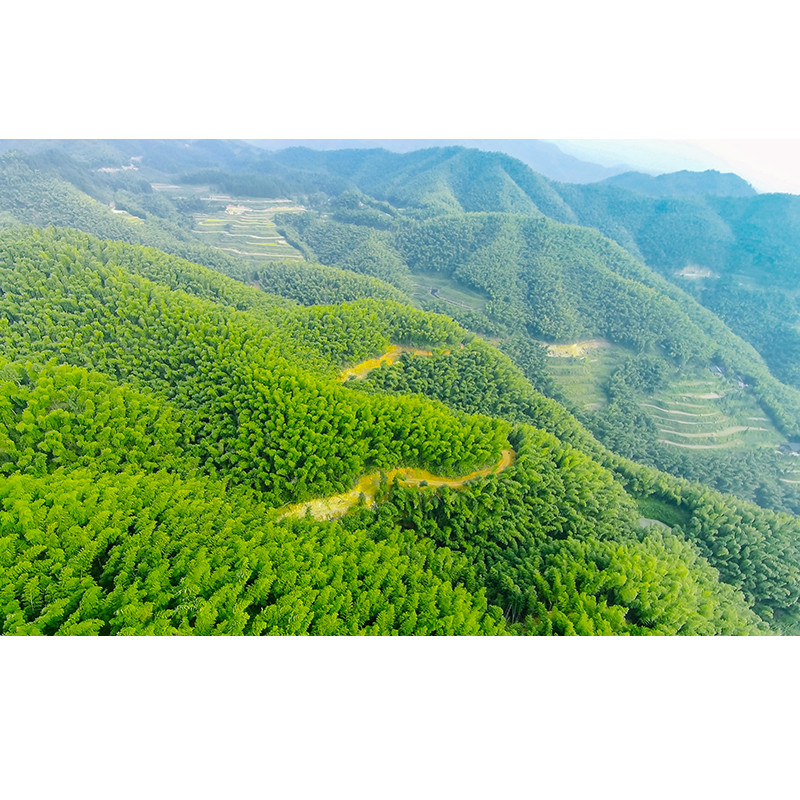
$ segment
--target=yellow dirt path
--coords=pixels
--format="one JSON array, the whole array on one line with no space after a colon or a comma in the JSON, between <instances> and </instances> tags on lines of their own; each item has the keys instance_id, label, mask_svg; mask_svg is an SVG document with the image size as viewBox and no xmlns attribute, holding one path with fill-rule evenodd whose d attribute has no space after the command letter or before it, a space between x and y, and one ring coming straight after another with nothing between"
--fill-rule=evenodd
<instances>
[{"instance_id":1,"label":"yellow dirt path","mask_svg":"<svg viewBox=\"0 0 800 800\"><path fill-rule=\"evenodd\" d=\"M360 501L362 493L366 505L371 508L375 506L375 497L380 484L380 472L374 472L361 477L352 489L346 492L289 506L278 518L304 518L307 513L316 520L331 520L342 516ZM500 460L496 464L457 478L449 478L435 475L423 469L410 467L393 469L384 473L390 482L397 478L402 486L422 486L460 488L470 480L501 472L514 463L516 454L512 448L503 449Z\"/></svg>"},{"instance_id":2,"label":"yellow dirt path","mask_svg":"<svg viewBox=\"0 0 800 800\"><path fill-rule=\"evenodd\" d=\"M368 373L384 364L390 365L396 361L405 353L410 353L422 356L432 356L434 352L426 350L402 346L392 345L384 354L376 358L366 360L350 368L343 370L338 377L339 382L344 382L351 378L358 380L364 379ZM443 354L449 354L450 350L445 350Z\"/></svg>"}]
</instances>

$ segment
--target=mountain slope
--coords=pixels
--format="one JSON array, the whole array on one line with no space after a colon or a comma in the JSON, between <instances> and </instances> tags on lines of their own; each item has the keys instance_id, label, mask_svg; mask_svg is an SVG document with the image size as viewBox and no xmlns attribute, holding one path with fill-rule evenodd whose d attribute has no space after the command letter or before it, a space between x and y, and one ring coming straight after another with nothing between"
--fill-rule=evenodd
<instances>
[{"instance_id":1,"label":"mountain slope","mask_svg":"<svg viewBox=\"0 0 800 800\"><path fill-rule=\"evenodd\" d=\"M696 546L675 535L640 529L636 505L607 469L582 452L528 425L460 411L418 396L365 393L336 382L337 368L378 352L393 340L458 351L469 336L451 321L384 301L305 309L153 250L100 241L72 231L22 229L0 238L2 378L2 575L4 633L544 633L742 633L766 630L735 587L723 583ZM377 510L358 509L342 521L277 520L283 502L340 491L367 469L419 464L442 474L463 474L495 460L510 440L518 459L502 472L451 491L386 486ZM483 519L484 542L466 533ZM433 526L441 502L450 522Z\"/></svg>"},{"instance_id":2,"label":"mountain slope","mask_svg":"<svg viewBox=\"0 0 800 800\"><path fill-rule=\"evenodd\" d=\"M403 155L381 151L314 152L295 149L278 154L284 163L243 144L188 142L73 143L67 156L56 158L47 149L35 154L42 169L27 168L40 183L75 174L81 165L116 163L141 156L139 172L156 175L148 159L162 168L213 167L220 179L247 184L253 176L284 181L298 190L362 186L376 192L392 192L411 204L402 210L353 188L330 200L320 194L303 200L321 211L318 217L284 213L281 229L293 246L311 261L343 268L338 274L301 261L247 264L215 248L201 245L196 221L185 211L202 206L204 194L186 186L177 193L116 191L113 195L139 216L114 215L137 235L128 241L148 241L262 288L286 293L302 302L388 297L454 316L468 327L494 339L544 391L565 401L606 441L625 454L688 477L706 477L718 487L780 509L800 510L800 499L788 463L770 452L782 436L795 437L798 404L796 394L773 379L761 359L713 318L644 267L627 265L600 238L588 239L547 224L543 214L600 225L634 254L640 252L636 242L661 242L677 254L718 240L724 251L737 251L736 239L709 203L751 204L751 198L649 198L609 186L572 186L553 184L510 157L456 148L438 149ZM783 381L800 381L800 335L793 329L796 299L760 289L756 306L751 289L720 280L675 278L670 278L722 316L766 358L768 367ZM669 385L681 385L682 359L701 351L706 354L690 360L691 380L706 384L714 395L718 369L726 375L721 394L733 396L746 383L742 402L715 410L729 422L711 428L697 445L682 417L671 413L667 434L648 394L621 399L617 374L627 359L654 349ZM549 358L540 340L571 344L581 336L613 339L611 348L598 351L593 362ZM102 225L60 205L58 212L29 218L38 222L66 221L103 235ZM428 242L421 259L404 243L402 231L440 231L445 238ZM478 230L486 242L482 251L455 251L447 237ZM456 225L464 208L507 208L505 221L478 224L479 212L470 212ZM32 193L29 206L47 209L46 190ZM764 476L755 485L730 456ZM523 224L520 216L540 218L543 228L534 236L531 219ZM95 167L84 185L102 183ZM770 245L758 242L758 251L769 257ZM138 172L109 173L108 181ZM8 212L26 218L12 202ZM171 181L170 174L158 172L158 180ZM766 425L751 423L766 416Z\"/></svg>"},{"instance_id":3,"label":"mountain slope","mask_svg":"<svg viewBox=\"0 0 800 800\"><path fill-rule=\"evenodd\" d=\"M333 571L292 595L308 612L274 616L284 594L271 593L249 605L250 576L238 590L229 582L222 538L213 540L220 570L188 617L174 617L180 584L160 577L158 602L112 570L96 588L71 584L72 564L39 595L35 565L3 590L19 632L31 632L63 583L71 610L40 630L87 622L85 632L117 632L118 597L100 614L72 617L86 590L105 597L119 581L132 604L129 631L209 631L209 616L226 621L219 632L306 630L314 632L706 633L796 630L799 561L797 521L651 469L656 464L776 508L799 508L793 474L773 448L800 420L795 392L775 381L758 355L696 301L600 234L574 225L583 207L564 190L509 158L452 148L401 156L384 152L315 154L287 150L281 163L223 143L193 148L173 166L206 170L192 178L273 189L278 178L297 192L324 190L276 218L287 239L308 261L249 264L202 246L194 225L207 188L152 191L140 181L80 172L95 156L94 145L79 144L69 157L10 155L7 163L29 171L0 207L7 223L52 217L90 228L111 220L143 241L166 242L175 252L196 253L240 282L153 250L54 229L9 231L2 242L4 415L0 465L17 490L55 505L73 471L84 486L103 480L104 503L164 469L157 497L195 493L240 519L254 507L267 536L320 523L285 518L286 507L340 497L373 473L377 487L341 520L322 523L335 539L366 554L364 540L395 543L385 565L394 588L371 588L364 572L345 590ZM619 198L641 217L639 229L610 214L605 219L632 242L651 223L633 193L611 187L576 187L584 197ZM642 198L642 203L665 203L677 237L688 204L713 218L713 202L731 208L749 198ZM540 394L498 354L449 318L493 339L540 389L565 400L615 452L605 449L564 407ZM423 352L342 386L341 370L380 357L392 344ZM589 344L600 349L585 365L599 393L590 404L566 357ZM10 500L17 514L8 565L28 549L28 516ZM124 563L165 570L173 557L131 552ZM432 486L378 478L413 467L432 475ZM209 526L202 507L180 504L190 529ZM152 145L165 170L183 144ZM403 551L427 570L424 578L391 561ZM413 581L427 581L426 611L423 615ZM163 182L179 176L144 166L139 171ZM347 616L362 593L372 614ZM47 187L63 187L64 199L48 207ZM517 453L499 473L491 470L509 447ZM68 377L50 372L58 364L89 373ZM130 520L150 513L139 506L122 506ZM103 202L125 202L128 214L113 214ZM394 597L391 610L379 605L376 591ZM39 480L61 487L45 500ZM310 610L317 591L333 604ZM182 524L171 516L159 541ZM448 316L433 316L409 307L408 301ZM723 421L710 427L705 403ZM242 612L235 624L226 597ZM696 216L698 242L707 223ZM335 562L339 544L325 544Z\"/></svg>"},{"instance_id":4,"label":"mountain slope","mask_svg":"<svg viewBox=\"0 0 800 800\"><path fill-rule=\"evenodd\" d=\"M275 154L275 160L292 169L313 171L401 207L417 208L420 215L474 211L543 214L557 221L596 228L717 313L760 352L781 379L800 386L800 341L793 327L800 315L796 291L800 237L800 198L789 195L754 195L739 178L712 173L676 173L655 178L631 175L597 184L581 185L550 182L515 159L503 155L456 148L438 148L405 155L376 151L346 151L321 153L298 149ZM752 311L767 303L776 319L781 311L764 291L777 285L790 293L791 319L779 322L776 339ZM707 279L698 281L707 272L712 277L730 278L739 296L731 303L729 286L716 286ZM634 192L613 184L633 181Z\"/></svg>"}]
</instances>

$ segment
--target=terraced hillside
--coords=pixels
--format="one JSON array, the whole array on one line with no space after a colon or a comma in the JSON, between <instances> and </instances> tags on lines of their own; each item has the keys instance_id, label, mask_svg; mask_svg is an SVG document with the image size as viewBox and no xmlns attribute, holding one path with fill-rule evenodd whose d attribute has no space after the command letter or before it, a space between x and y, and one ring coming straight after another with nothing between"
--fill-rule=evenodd
<instances>
[{"instance_id":1,"label":"terraced hillside","mask_svg":"<svg viewBox=\"0 0 800 800\"><path fill-rule=\"evenodd\" d=\"M453 313L460 309L464 309L476 312L484 312L489 298L485 295L449 277L433 273L413 273L412 278L414 291L412 297L418 301L429 301L430 296L440 301Z\"/></svg>"},{"instance_id":2,"label":"terraced hillside","mask_svg":"<svg viewBox=\"0 0 800 800\"><path fill-rule=\"evenodd\" d=\"M303 210L287 200L271 200L233 197L225 195L212 195L206 199L208 211L194 213L195 233L201 234L205 243L251 261L260 262L281 259L302 259L303 255L283 238L272 221L275 214Z\"/></svg>"},{"instance_id":3,"label":"terraced hillside","mask_svg":"<svg viewBox=\"0 0 800 800\"><path fill-rule=\"evenodd\" d=\"M745 385L735 383L707 372L673 382L642 405L649 410L658 427L661 443L674 447L693 450L715 450L742 447L775 447L784 440Z\"/></svg>"},{"instance_id":4,"label":"terraced hillside","mask_svg":"<svg viewBox=\"0 0 800 800\"><path fill-rule=\"evenodd\" d=\"M567 405L574 409L588 411L600 409L609 403L605 387L611 375L631 353L630 349L599 339L547 346L546 367L554 383L563 396Z\"/></svg>"},{"instance_id":5,"label":"terraced hillside","mask_svg":"<svg viewBox=\"0 0 800 800\"><path fill-rule=\"evenodd\" d=\"M800 461L796 456L793 458L789 458L783 462L782 467L783 465L782 475L779 480L784 483L793 486L800 486Z\"/></svg>"}]
</instances>

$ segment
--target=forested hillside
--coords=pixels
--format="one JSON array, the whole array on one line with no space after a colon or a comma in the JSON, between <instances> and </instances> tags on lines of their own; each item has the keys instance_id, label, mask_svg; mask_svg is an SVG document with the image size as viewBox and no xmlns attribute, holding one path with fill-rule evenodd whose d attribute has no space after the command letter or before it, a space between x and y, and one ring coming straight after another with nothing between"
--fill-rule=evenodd
<instances>
[{"instance_id":1,"label":"forested hillside","mask_svg":"<svg viewBox=\"0 0 800 800\"><path fill-rule=\"evenodd\" d=\"M474 351L468 334L451 321L387 301L304 308L150 249L110 243L70 231L21 229L6 233L0 242L2 285L3 632L10 633L389 633L736 633L768 631L767 619L787 614L774 596L752 596L750 583L737 574L724 583L701 549L676 527L675 534L639 527L639 509L612 472L591 457L604 452L566 413L534 391L518 372L516 380L541 408L538 420L487 406L483 415L404 392L369 393L336 382L339 368L386 349L389 342L423 345L447 360ZM452 490L385 486L376 511L357 510L337 523L278 519L284 503L345 490L366 470L418 465L455 476L496 461L501 448L511 445L518 457L501 473ZM529 424L562 431L562 439Z\"/></svg>"},{"instance_id":2,"label":"forested hillside","mask_svg":"<svg viewBox=\"0 0 800 800\"><path fill-rule=\"evenodd\" d=\"M527 215L490 213L446 214L419 221L400 213L384 213L380 230L373 225L371 207L365 201L345 218L340 214L285 214L275 219L290 241L301 243L310 258L392 282L425 308L450 315L469 328L491 338L515 360L539 389L567 404L609 446L627 456L781 510L800 511L800 501L789 462L774 453L776 444L800 436L800 393L775 379L757 352L687 294L643 266L621 248L593 231ZM697 383L717 381L709 396L727 397L727 406L714 409L720 422L696 445L697 429L687 425L687 412L710 416L688 407L670 416L654 394L679 383L686 374L697 375ZM565 359L548 358L547 344L598 340L610 346L588 360L597 362L597 369L584 366L589 387L570 393L571 368ZM678 403L698 403L676 395Z\"/></svg>"},{"instance_id":3,"label":"forested hillside","mask_svg":"<svg viewBox=\"0 0 800 800\"><path fill-rule=\"evenodd\" d=\"M796 291L800 246L800 199L791 195L758 195L737 176L714 173L675 173L654 178L631 173L589 186L551 182L509 156L459 148L433 148L422 152L402 155L378 151L315 152L296 148L274 155L275 160L297 169L314 170L393 204L424 211L423 215L480 211L544 215L557 221L595 228L698 299L755 347L779 379L800 388L800 341L795 327L800 315ZM784 304L768 290L781 286ZM760 308L767 306L766 320L759 319Z\"/></svg>"},{"instance_id":4,"label":"forested hillside","mask_svg":"<svg viewBox=\"0 0 800 800\"><path fill-rule=\"evenodd\" d=\"M800 392L778 380L792 374L790 349L780 361L761 358L769 325L747 311L751 290L706 277L685 291L641 261L641 231L597 199L617 197L627 210L665 202L695 224L698 243L716 205L729 210L762 197L651 197L611 186L573 187L552 183L508 156L448 147L401 155L379 150L314 153L303 148L270 155L236 142L77 142L19 143L0 159L0 559L2 633L184 633L695 634L796 632L800 618L800 484L786 442L800 435ZM791 297L776 292L767 311L772 322L791 314ZM726 307L752 348L708 308ZM658 190L679 195L694 179L678 178Z\"/></svg>"},{"instance_id":5,"label":"forested hillside","mask_svg":"<svg viewBox=\"0 0 800 800\"><path fill-rule=\"evenodd\" d=\"M707 170L703 172L684 171L653 176L638 172L628 172L608 177L600 182L604 185L611 185L648 195L670 197L701 195L728 197L752 197L757 194L751 185L733 173L721 173L715 170Z\"/></svg>"},{"instance_id":6,"label":"forested hillside","mask_svg":"<svg viewBox=\"0 0 800 800\"><path fill-rule=\"evenodd\" d=\"M130 172L110 173L87 172L80 164L65 157L25 156L18 152L0 155L0 228L19 223L43 226L52 225L73 227L100 237L140 244L156 246L168 252L188 258L240 279L244 277L243 266L219 250L204 246L191 231L193 221L187 213L193 204L175 204L153 191L150 182L132 177ZM76 176L71 183L63 175Z\"/></svg>"}]
</instances>

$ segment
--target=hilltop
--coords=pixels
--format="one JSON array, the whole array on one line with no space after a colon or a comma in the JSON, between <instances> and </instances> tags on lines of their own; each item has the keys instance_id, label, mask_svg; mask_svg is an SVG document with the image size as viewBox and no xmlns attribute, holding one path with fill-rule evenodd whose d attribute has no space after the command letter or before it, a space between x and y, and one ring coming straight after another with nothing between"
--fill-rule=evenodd
<instances>
[{"instance_id":1,"label":"hilltop","mask_svg":"<svg viewBox=\"0 0 800 800\"><path fill-rule=\"evenodd\" d=\"M639 172L627 172L604 179L602 184L615 186L651 196L674 197L702 195L729 197L753 197L758 193L751 185L734 173L721 173L716 170L708 170L701 172L684 170L655 176Z\"/></svg>"}]
</instances>

